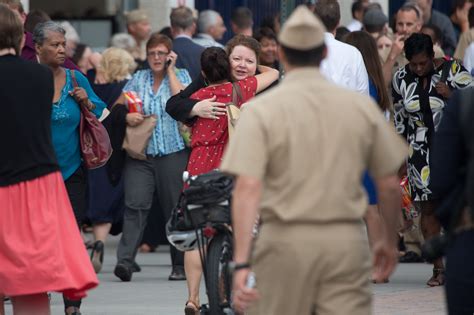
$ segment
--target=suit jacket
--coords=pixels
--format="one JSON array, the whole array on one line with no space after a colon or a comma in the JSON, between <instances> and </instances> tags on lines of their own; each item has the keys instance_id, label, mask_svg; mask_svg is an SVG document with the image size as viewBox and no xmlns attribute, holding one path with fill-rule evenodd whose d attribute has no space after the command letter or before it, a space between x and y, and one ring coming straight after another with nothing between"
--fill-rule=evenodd
<instances>
[{"instance_id":1,"label":"suit jacket","mask_svg":"<svg viewBox=\"0 0 474 315\"><path fill-rule=\"evenodd\" d=\"M201 70L200 61L201 54L205 48L193 42L193 40L189 38L185 37L179 37L174 39L173 44L173 50L178 56L176 63L176 68L185 68L189 73L192 79L196 79L198 77Z\"/></svg>"}]
</instances>

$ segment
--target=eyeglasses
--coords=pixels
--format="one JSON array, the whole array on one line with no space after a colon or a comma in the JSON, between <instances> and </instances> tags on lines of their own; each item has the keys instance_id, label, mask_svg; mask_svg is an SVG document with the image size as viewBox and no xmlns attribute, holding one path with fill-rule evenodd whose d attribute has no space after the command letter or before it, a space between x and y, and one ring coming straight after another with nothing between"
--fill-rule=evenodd
<instances>
[{"instance_id":1,"label":"eyeglasses","mask_svg":"<svg viewBox=\"0 0 474 315\"><path fill-rule=\"evenodd\" d=\"M147 56L150 57L158 57L162 58L168 55L169 53L170 52L158 51L151 51L147 53Z\"/></svg>"}]
</instances>

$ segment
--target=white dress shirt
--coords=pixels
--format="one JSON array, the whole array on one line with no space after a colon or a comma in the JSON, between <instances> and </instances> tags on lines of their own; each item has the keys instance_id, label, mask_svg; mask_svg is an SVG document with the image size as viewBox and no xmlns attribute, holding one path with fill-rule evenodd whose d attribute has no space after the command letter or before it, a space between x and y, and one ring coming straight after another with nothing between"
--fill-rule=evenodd
<instances>
[{"instance_id":1,"label":"white dress shirt","mask_svg":"<svg viewBox=\"0 0 474 315\"><path fill-rule=\"evenodd\" d=\"M346 44L335 39L333 34L326 32L325 35L325 41L328 51L328 56L321 62L320 70L326 78L338 85L363 94L369 95L369 89L368 76L362 56L358 49L353 46Z\"/></svg>"},{"instance_id":2,"label":"white dress shirt","mask_svg":"<svg viewBox=\"0 0 474 315\"><path fill-rule=\"evenodd\" d=\"M347 25L347 29L352 32L357 31L361 31L363 27L363 24L358 20L354 19Z\"/></svg>"},{"instance_id":3,"label":"white dress shirt","mask_svg":"<svg viewBox=\"0 0 474 315\"><path fill-rule=\"evenodd\" d=\"M224 46L218 42L214 40L214 38L208 34L204 33L199 33L193 40L196 44L200 45L206 48L211 47L217 47L224 48Z\"/></svg>"},{"instance_id":4,"label":"white dress shirt","mask_svg":"<svg viewBox=\"0 0 474 315\"><path fill-rule=\"evenodd\" d=\"M474 43L471 43L468 47L465 52L463 63L463 64L465 67L471 74L474 73Z\"/></svg>"}]
</instances>

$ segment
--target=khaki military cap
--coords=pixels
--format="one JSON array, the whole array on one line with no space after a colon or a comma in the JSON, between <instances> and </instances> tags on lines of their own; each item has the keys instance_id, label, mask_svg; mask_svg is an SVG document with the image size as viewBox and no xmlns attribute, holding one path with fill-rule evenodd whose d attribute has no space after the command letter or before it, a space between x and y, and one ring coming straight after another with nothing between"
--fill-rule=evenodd
<instances>
[{"instance_id":1,"label":"khaki military cap","mask_svg":"<svg viewBox=\"0 0 474 315\"><path fill-rule=\"evenodd\" d=\"M126 23L128 24L132 24L138 22L149 20L148 16L144 10L140 10L136 9L138 10L133 10L127 13L126 16Z\"/></svg>"},{"instance_id":2,"label":"khaki military cap","mask_svg":"<svg viewBox=\"0 0 474 315\"><path fill-rule=\"evenodd\" d=\"M286 47L298 50L309 50L321 46L324 42L324 33L327 31L321 21L304 5L300 5L293 12L283 26L279 35L279 42Z\"/></svg>"}]
</instances>

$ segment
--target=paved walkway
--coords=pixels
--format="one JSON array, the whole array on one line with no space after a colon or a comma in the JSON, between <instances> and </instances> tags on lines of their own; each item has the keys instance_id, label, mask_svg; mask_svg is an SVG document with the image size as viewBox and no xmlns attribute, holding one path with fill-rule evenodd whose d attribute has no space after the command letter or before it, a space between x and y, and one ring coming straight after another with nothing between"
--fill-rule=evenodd
<instances>
[{"instance_id":1,"label":"paved walkway","mask_svg":"<svg viewBox=\"0 0 474 315\"><path fill-rule=\"evenodd\" d=\"M104 269L99 275L101 283L98 288L90 292L89 296L84 302L82 309L83 315L182 315L187 294L185 281L172 282L167 280L170 270L168 248L164 246L159 248L156 253L144 254L139 254L137 261L142 267L142 272L134 274L131 282L123 283L112 274L116 262L115 253L117 238L113 238L106 248ZM431 273L431 267L426 264L400 264L396 272L389 283L374 285L374 314L393 315L446 314L442 288L428 288L425 283ZM63 315L62 297L58 294L52 294L52 315ZM6 304L6 314L11 315L11 305ZM205 301L205 293L200 296Z\"/></svg>"}]
</instances>

